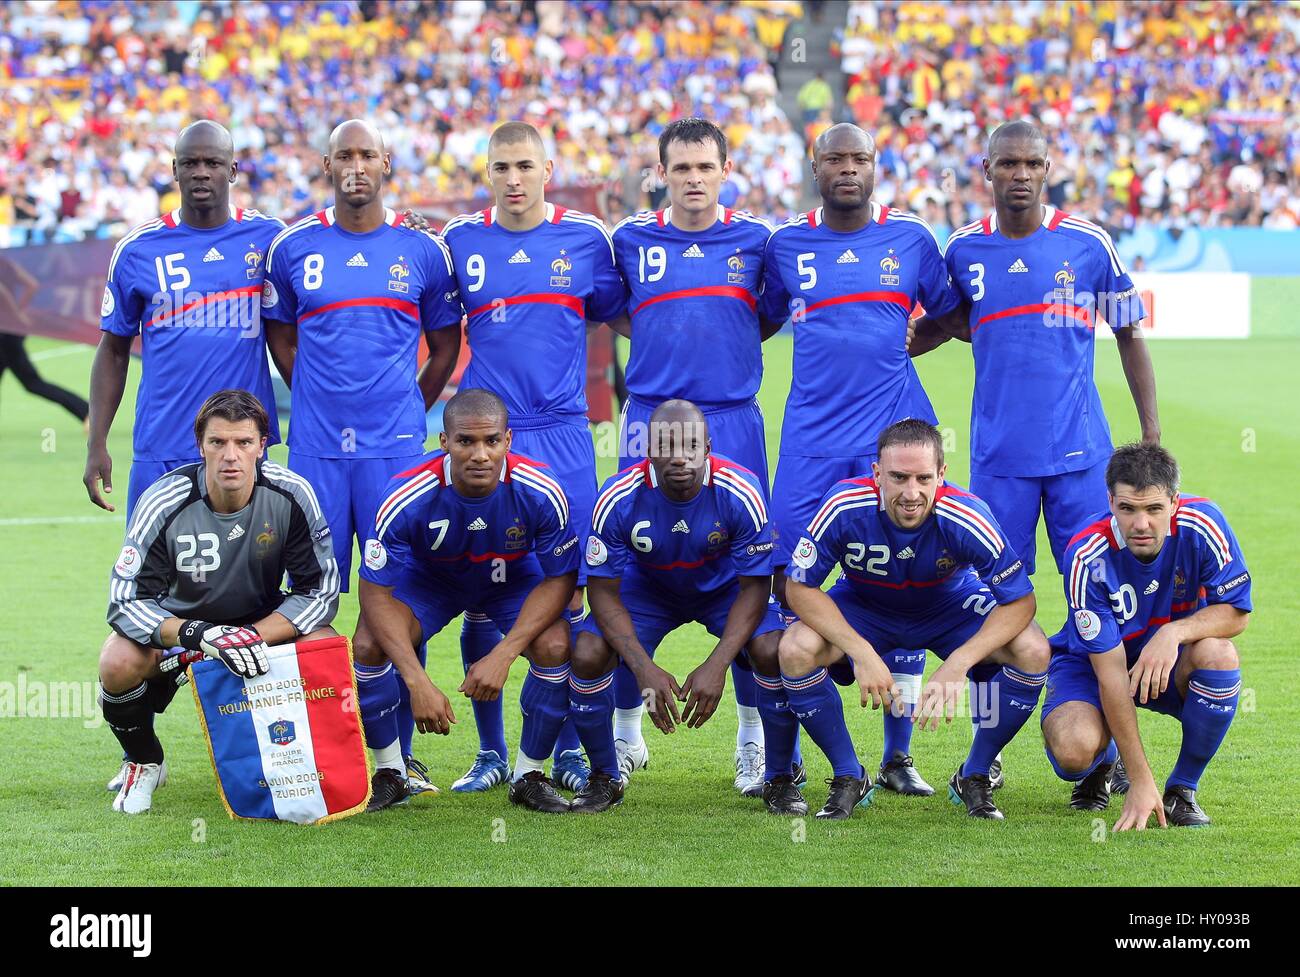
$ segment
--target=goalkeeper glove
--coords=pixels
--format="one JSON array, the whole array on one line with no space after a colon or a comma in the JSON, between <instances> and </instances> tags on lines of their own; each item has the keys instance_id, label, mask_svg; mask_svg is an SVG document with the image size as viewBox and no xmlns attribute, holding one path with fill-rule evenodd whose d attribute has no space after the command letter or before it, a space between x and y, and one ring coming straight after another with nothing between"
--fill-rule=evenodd
<instances>
[{"instance_id":1,"label":"goalkeeper glove","mask_svg":"<svg viewBox=\"0 0 1300 977\"><path fill-rule=\"evenodd\" d=\"M196 619L184 621L178 632L178 644L192 652L200 652L207 657L220 660L237 676L248 678L264 674L270 670L266 644L254 628L247 626L222 626Z\"/></svg>"}]
</instances>

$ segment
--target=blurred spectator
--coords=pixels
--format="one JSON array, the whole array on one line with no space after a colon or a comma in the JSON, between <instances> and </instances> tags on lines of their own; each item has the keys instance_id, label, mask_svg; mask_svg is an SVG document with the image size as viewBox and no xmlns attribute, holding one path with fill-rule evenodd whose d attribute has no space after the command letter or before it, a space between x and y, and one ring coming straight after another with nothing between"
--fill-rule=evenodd
<instances>
[{"instance_id":1,"label":"blurred spectator","mask_svg":"<svg viewBox=\"0 0 1300 977\"><path fill-rule=\"evenodd\" d=\"M332 127L352 115L373 119L385 135L394 164L390 195L396 206L436 206L438 201L487 201L484 175L488 135L503 120L522 119L539 126L556 167L552 186L593 185L623 214L650 205L663 195L654 178L658 134L674 118L693 114L715 119L727 132L737 169L726 192L730 205L782 220L797 209L802 173L803 138L777 104L774 71L787 24L803 7L788 0L736 2L518 2L375 0L309 3L190 0L183 3L27 0L0 5L0 123L8 134L0 164L9 192L0 194L0 244L121 235L127 227L178 205L169 167L176 132L194 118L213 118L231 129L242 174L235 201L290 220L329 200L330 189L321 172L321 154Z\"/></svg>"},{"instance_id":2,"label":"blurred spectator","mask_svg":"<svg viewBox=\"0 0 1300 977\"><path fill-rule=\"evenodd\" d=\"M988 133L1007 118L1030 118L1046 131L1053 167L1045 190L1051 203L1123 230L1140 222L1174 227L1237 224L1294 227L1300 190L1300 132L1294 106L1300 103L1300 5L1264 2L1090 2L948 3L891 0L853 3L836 48L846 80L846 103L855 120L874 132L881 150L877 176L877 198L911 210L938 189L946 226L973 219L993 208L980 165Z\"/></svg>"}]
</instances>

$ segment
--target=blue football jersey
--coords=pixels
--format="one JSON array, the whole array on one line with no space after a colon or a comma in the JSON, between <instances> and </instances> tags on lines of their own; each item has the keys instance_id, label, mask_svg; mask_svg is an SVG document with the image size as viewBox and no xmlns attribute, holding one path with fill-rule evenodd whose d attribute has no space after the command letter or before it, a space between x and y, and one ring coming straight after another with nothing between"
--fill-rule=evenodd
<instances>
[{"instance_id":1,"label":"blue football jersey","mask_svg":"<svg viewBox=\"0 0 1300 977\"><path fill-rule=\"evenodd\" d=\"M914 530L897 527L882 509L879 489L873 478L861 477L841 481L825 496L822 505L793 552L787 576L812 586L820 586L838 563L850 588L863 604L882 613L919 617L964 593L968 601L972 579L976 576L1002 605L1033 592L1022 561L1008 545L999 526L981 499L952 485L939 486L932 513Z\"/></svg>"},{"instance_id":2,"label":"blue football jersey","mask_svg":"<svg viewBox=\"0 0 1300 977\"><path fill-rule=\"evenodd\" d=\"M1162 548L1151 563L1140 562L1129 550L1112 516L1107 512L1074 537L1067 551L1065 584L1069 615L1065 629L1069 652L1083 654L1108 652L1123 643L1130 668L1136 661L1147 641L1162 625L1191 615L1208 604L1223 603L1251 612L1251 578L1237 540L1219 507L1208 499L1181 495Z\"/></svg>"},{"instance_id":3,"label":"blue football jersey","mask_svg":"<svg viewBox=\"0 0 1300 977\"><path fill-rule=\"evenodd\" d=\"M946 246L945 263L955 285L971 306L969 321L976 369L971 421L971 471L1002 476L1039 477L1086 469L1108 459L1112 450L1110 432L1094 380L1094 331L1099 315L1116 331L1145 318L1142 301L1108 234L1101 227L1046 206L1042 226L1027 238L1008 239L998 231L995 214L956 230Z\"/></svg>"},{"instance_id":4,"label":"blue football jersey","mask_svg":"<svg viewBox=\"0 0 1300 977\"><path fill-rule=\"evenodd\" d=\"M821 207L779 226L769 239L764 259L764 290L759 307L765 318L782 321L792 317L794 332L793 375L782 431L781 453L817 457L873 455L879 431L901 418L916 417L933 423L937 420L906 350L907 321L918 302L934 316L950 311L958 302L932 231L920 217L871 203L872 221L856 232L837 232L824 226Z\"/></svg>"},{"instance_id":5,"label":"blue football jersey","mask_svg":"<svg viewBox=\"0 0 1300 977\"><path fill-rule=\"evenodd\" d=\"M669 595L691 599L730 585L737 576L769 576L772 572L772 531L759 481L752 472L718 455L709 456L703 485L695 497L681 504L670 499L659 490L655 469L647 459L607 479L598 498L585 554L588 576L639 579Z\"/></svg>"},{"instance_id":6,"label":"blue football jersey","mask_svg":"<svg viewBox=\"0 0 1300 977\"><path fill-rule=\"evenodd\" d=\"M165 461L197 456L192 423L205 399L225 388L247 389L258 397L270 417L268 444L279 443L279 430L261 321L264 256L284 223L255 211L235 208L226 224L214 229L193 228L181 222L179 209L133 228L117 245L111 257L101 309L101 330L123 337L141 335L143 361L133 432L133 455L140 461Z\"/></svg>"},{"instance_id":7,"label":"blue football jersey","mask_svg":"<svg viewBox=\"0 0 1300 977\"><path fill-rule=\"evenodd\" d=\"M613 233L616 261L630 292L627 309L633 327L626 373L628 391L652 403L680 397L705 407L751 400L758 392L762 377L761 339L757 307L762 280L763 255L772 227L757 217L718 206L718 220L704 231L682 231L671 224L671 210L639 213L621 222Z\"/></svg>"},{"instance_id":8,"label":"blue football jersey","mask_svg":"<svg viewBox=\"0 0 1300 977\"><path fill-rule=\"evenodd\" d=\"M470 604L526 576L559 576L578 571L579 542L570 524L567 499L546 465L508 453L497 488L485 498L467 498L455 490L449 458L444 452L433 452L418 465L394 476L376 513L376 524L363 554L362 577L381 586L394 587L403 584L460 594Z\"/></svg>"},{"instance_id":9,"label":"blue football jersey","mask_svg":"<svg viewBox=\"0 0 1300 977\"><path fill-rule=\"evenodd\" d=\"M547 203L545 221L528 231L510 231L496 221L496 207L454 218L442 232L452 256L467 320L467 337L472 356L461 383L462 388L479 387L493 391L504 400L511 415L586 414L586 322L614 319L626 309L625 286L614 264L613 243L603 223L594 216Z\"/></svg>"},{"instance_id":10,"label":"blue football jersey","mask_svg":"<svg viewBox=\"0 0 1300 977\"><path fill-rule=\"evenodd\" d=\"M293 376L289 447L294 451L321 458L400 457L421 452L426 435L425 407L417 382L420 333L459 326L461 316L455 281L446 247L435 235L401 226L405 215L386 210L384 224L374 231L358 235L336 225L333 206L297 222L278 236L270 249L262 305L266 319L298 324L298 344Z\"/></svg>"}]
</instances>

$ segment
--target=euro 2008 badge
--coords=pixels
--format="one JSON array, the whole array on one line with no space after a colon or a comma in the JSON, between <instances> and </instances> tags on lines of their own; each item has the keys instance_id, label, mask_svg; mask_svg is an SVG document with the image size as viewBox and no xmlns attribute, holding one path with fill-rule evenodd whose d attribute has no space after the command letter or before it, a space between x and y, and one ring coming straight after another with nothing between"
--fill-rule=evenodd
<instances>
[{"instance_id":1,"label":"euro 2008 badge","mask_svg":"<svg viewBox=\"0 0 1300 977\"><path fill-rule=\"evenodd\" d=\"M376 571L381 569L387 564L387 553L381 542L376 539L370 539L366 545L364 559L367 567Z\"/></svg>"},{"instance_id":2,"label":"euro 2008 badge","mask_svg":"<svg viewBox=\"0 0 1300 977\"><path fill-rule=\"evenodd\" d=\"M273 308L278 302L278 293L274 285L270 279L266 279L263 284L262 293L262 308Z\"/></svg>"},{"instance_id":3,"label":"euro 2008 badge","mask_svg":"<svg viewBox=\"0 0 1300 977\"><path fill-rule=\"evenodd\" d=\"M1078 609L1074 616L1076 627L1083 640L1093 640L1099 635L1101 628L1101 621L1097 615L1087 610Z\"/></svg>"},{"instance_id":4,"label":"euro 2008 badge","mask_svg":"<svg viewBox=\"0 0 1300 977\"><path fill-rule=\"evenodd\" d=\"M793 554L792 560L795 565L802 569L810 569L816 564L818 556L815 544L810 540L805 538L800 541Z\"/></svg>"},{"instance_id":5,"label":"euro 2008 badge","mask_svg":"<svg viewBox=\"0 0 1300 977\"><path fill-rule=\"evenodd\" d=\"M101 304L101 317L107 317L113 313L115 306L115 302L113 294L109 287L105 286Z\"/></svg>"},{"instance_id":6,"label":"euro 2008 badge","mask_svg":"<svg viewBox=\"0 0 1300 977\"><path fill-rule=\"evenodd\" d=\"M127 579L134 578L140 571L142 563L141 554L134 546L127 544L122 549L114 568L116 573L120 576Z\"/></svg>"},{"instance_id":7,"label":"euro 2008 badge","mask_svg":"<svg viewBox=\"0 0 1300 977\"><path fill-rule=\"evenodd\" d=\"M604 543L596 535L591 535L588 541L586 553L586 559L589 566L599 566L605 563L608 558L608 552Z\"/></svg>"}]
</instances>

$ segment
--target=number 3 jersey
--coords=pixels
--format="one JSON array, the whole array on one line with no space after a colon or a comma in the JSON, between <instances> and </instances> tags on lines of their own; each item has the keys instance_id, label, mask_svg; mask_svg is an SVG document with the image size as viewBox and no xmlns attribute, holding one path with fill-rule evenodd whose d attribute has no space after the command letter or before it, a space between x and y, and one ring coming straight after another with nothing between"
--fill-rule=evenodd
<instances>
[{"instance_id":1,"label":"number 3 jersey","mask_svg":"<svg viewBox=\"0 0 1300 977\"><path fill-rule=\"evenodd\" d=\"M245 508L230 514L213 512L207 494L204 464L196 463L176 469L154 483L141 497L128 524L126 540L111 574L108 622L116 632L140 644L160 646L159 627L167 617L194 618L218 624L251 624L278 610L302 635L330 623L337 610L340 577L329 538L329 529L310 484L300 476L272 462L259 462L252 496ZM286 594L280 589L287 572L293 588Z\"/></svg>"},{"instance_id":2,"label":"number 3 jersey","mask_svg":"<svg viewBox=\"0 0 1300 977\"><path fill-rule=\"evenodd\" d=\"M482 596L506 583L577 573L579 552L564 493L547 466L519 455L507 454L497 487L484 498L469 498L456 491L449 456L437 451L416 466L392 477L377 513L375 530L365 546L361 577L380 586L430 588L437 594L452 592L464 596L472 606L476 595Z\"/></svg>"},{"instance_id":3,"label":"number 3 jersey","mask_svg":"<svg viewBox=\"0 0 1300 977\"><path fill-rule=\"evenodd\" d=\"M1152 636L1163 624L1189 616L1209 604L1225 603L1247 612L1251 611L1251 578L1236 538L1218 506L1206 498L1181 495L1170 524L1168 536L1156 557L1149 564L1138 559L1127 547L1115 519L1107 512L1074 537L1067 551L1065 583L1069 615L1064 631L1069 651L1077 654L1105 653L1123 643L1130 668Z\"/></svg>"},{"instance_id":4,"label":"number 3 jersey","mask_svg":"<svg viewBox=\"0 0 1300 977\"><path fill-rule=\"evenodd\" d=\"M982 500L949 484L938 487L932 513L913 531L897 527L884 512L880 490L873 478L863 477L841 481L828 493L806 532L795 547L786 576L811 586L820 586L838 562L843 571L842 586L847 586L866 607L885 613L920 617L954 599L964 599L983 582L1002 605L1033 592L1022 562L1007 543L1000 528Z\"/></svg>"}]
</instances>

